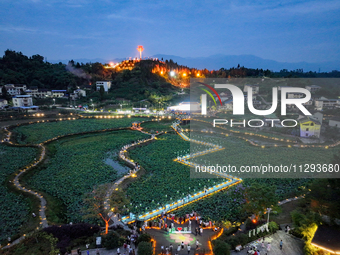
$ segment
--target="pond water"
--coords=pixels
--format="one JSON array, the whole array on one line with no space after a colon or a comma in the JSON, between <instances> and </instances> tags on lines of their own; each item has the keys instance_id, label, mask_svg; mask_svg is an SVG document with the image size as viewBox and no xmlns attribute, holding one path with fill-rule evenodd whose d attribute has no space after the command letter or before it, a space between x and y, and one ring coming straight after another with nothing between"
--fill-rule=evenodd
<instances>
[{"instance_id":1,"label":"pond water","mask_svg":"<svg viewBox=\"0 0 340 255\"><path fill-rule=\"evenodd\" d=\"M116 170L118 175L128 173L130 169L129 167L121 165L119 162L113 159L112 160L112 156L107 158L104 161L104 163L110 166Z\"/></svg>"}]
</instances>

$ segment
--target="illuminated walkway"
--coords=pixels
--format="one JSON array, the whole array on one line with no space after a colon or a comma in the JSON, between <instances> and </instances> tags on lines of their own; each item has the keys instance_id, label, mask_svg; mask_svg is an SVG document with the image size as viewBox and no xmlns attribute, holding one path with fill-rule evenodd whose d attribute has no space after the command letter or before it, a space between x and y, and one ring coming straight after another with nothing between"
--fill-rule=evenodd
<instances>
[{"instance_id":1,"label":"illuminated walkway","mask_svg":"<svg viewBox=\"0 0 340 255\"><path fill-rule=\"evenodd\" d=\"M172 203L166 204L165 206L157 208L144 214L138 215L138 216L131 213L129 216L122 217L122 222L127 224L133 222L137 220L142 221L147 221L155 218L160 216L164 212L170 212L202 199L239 183L243 180L224 173L215 173L220 176L227 179L227 180L219 184L217 184L204 190L187 196ZM184 134L178 126L180 123L180 121L173 123L172 127L185 141L193 142L211 147L210 149L181 157L176 158L175 161L190 166L198 166L198 165L189 161L189 159L203 155L208 153L212 153L224 149L223 147L209 143L202 142L197 140L191 139Z\"/></svg>"}]
</instances>

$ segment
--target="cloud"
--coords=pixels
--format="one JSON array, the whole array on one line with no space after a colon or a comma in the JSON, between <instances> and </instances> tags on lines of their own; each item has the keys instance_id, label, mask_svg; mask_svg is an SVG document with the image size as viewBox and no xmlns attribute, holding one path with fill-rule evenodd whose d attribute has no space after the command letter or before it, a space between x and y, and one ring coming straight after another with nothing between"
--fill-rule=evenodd
<instances>
[{"instance_id":1,"label":"cloud","mask_svg":"<svg viewBox=\"0 0 340 255\"><path fill-rule=\"evenodd\" d=\"M13 26L9 25L9 26L0 25L0 31L1 31L9 33L19 33L34 34L49 35L62 37L70 39L96 39L100 38L100 35L93 36L77 34L71 34L63 32L50 31L33 28L27 27L17 26Z\"/></svg>"}]
</instances>

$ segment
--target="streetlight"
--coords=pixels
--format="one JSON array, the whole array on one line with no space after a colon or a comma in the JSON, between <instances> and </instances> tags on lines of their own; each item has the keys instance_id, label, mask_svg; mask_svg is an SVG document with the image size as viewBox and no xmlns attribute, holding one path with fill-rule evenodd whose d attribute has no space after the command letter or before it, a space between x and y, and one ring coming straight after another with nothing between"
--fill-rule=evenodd
<instances>
[{"instance_id":1,"label":"streetlight","mask_svg":"<svg viewBox=\"0 0 340 255\"><path fill-rule=\"evenodd\" d=\"M271 208L267 208L268 215L267 222L268 224L269 222L269 217L270 211L273 209Z\"/></svg>"}]
</instances>

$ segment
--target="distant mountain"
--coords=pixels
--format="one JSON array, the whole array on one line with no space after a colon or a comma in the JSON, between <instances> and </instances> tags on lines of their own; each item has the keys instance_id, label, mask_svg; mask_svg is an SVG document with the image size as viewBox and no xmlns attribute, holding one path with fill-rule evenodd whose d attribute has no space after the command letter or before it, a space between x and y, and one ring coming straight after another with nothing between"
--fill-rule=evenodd
<instances>
[{"instance_id":1,"label":"distant mountain","mask_svg":"<svg viewBox=\"0 0 340 255\"><path fill-rule=\"evenodd\" d=\"M314 71L318 72L320 67L320 72L328 72L334 70L340 70L340 61L314 63L300 62L294 63L280 62L272 60L265 59L252 55L214 55L207 57L184 58L182 57L171 55L158 54L151 57L167 60L171 59L179 64L200 69L217 70L223 68L228 69L232 67L237 67L238 64L245 67L250 68L268 69L274 71L279 71L283 69L294 70L298 69L302 69L306 72L310 71Z\"/></svg>"},{"instance_id":2,"label":"distant mountain","mask_svg":"<svg viewBox=\"0 0 340 255\"><path fill-rule=\"evenodd\" d=\"M310 71L314 71L329 72L333 70L340 70L340 61L314 63L300 62L295 63L281 62L265 59L252 55L224 55L220 54L207 57L198 57L192 58L188 57L186 58L174 55L156 54L151 58L165 59L171 59L181 65L187 66L191 68L205 69L212 70L218 70L222 68L228 69L232 67L237 67L238 64L245 67L250 68L268 69L274 71L279 71L283 69L291 70L302 69L306 72ZM95 62L108 63L111 61L116 62L120 62L127 58L121 58L105 60L106 59L95 58L97 59L72 59L76 62L83 63ZM69 60L49 60L49 62L54 63L61 62L67 64Z\"/></svg>"}]
</instances>

